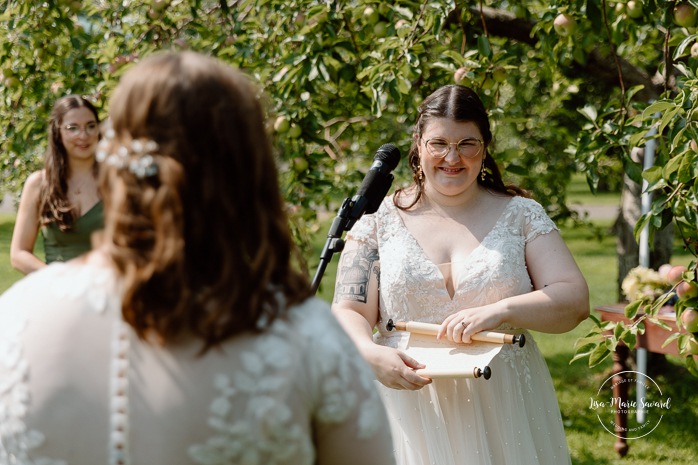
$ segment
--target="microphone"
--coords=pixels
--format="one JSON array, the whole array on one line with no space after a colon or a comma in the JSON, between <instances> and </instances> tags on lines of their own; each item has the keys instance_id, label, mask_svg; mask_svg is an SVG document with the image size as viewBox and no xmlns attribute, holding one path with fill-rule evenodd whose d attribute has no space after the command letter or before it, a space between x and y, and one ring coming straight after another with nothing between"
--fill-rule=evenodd
<instances>
[{"instance_id":1,"label":"microphone","mask_svg":"<svg viewBox=\"0 0 698 465\"><path fill-rule=\"evenodd\" d=\"M381 146L377 151L374 157L374 161L366 175L355 196L350 200L351 204L345 231L349 231L356 221L365 213L371 214L377 210L390 188L394 177L390 172L396 168L400 159L400 150L394 145L390 143Z\"/></svg>"},{"instance_id":2,"label":"microphone","mask_svg":"<svg viewBox=\"0 0 698 465\"><path fill-rule=\"evenodd\" d=\"M366 175L355 196L344 200L330 228L325 245L321 253L319 265L311 285L313 292L317 290L323 273L334 252L343 250L344 243L341 237L343 232L349 231L360 217L365 213L371 214L376 211L387 194L394 178L391 171L397 167L400 159L400 150L394 145L390 143L381 146L377 151L374 157L374 161Z\"/></svg>"}]
</instances>

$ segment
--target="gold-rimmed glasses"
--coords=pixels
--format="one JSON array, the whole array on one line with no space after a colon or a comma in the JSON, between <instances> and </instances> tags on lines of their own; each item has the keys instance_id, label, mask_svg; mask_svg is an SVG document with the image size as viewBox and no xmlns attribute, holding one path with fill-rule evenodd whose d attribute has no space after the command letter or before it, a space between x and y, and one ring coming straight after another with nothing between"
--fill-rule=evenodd
<instances>
[{"instance_id":1,"label":"gold-rimmed glasses","mask_svg":"<svg viewBox=\"0 0 698 465\"><path fill-rule=\"evenodd\" d=\"M483 145L483 140L476 138L464 138L457 142L448 142L446 139L437 137L426 140L425 145L429 153L433 158L440 159L445 158L448 154L452 145L456 147L456 151L461 157L468 158L474 158L481 152Z\"/></svg>"},{"instance_id":2,"label":"gold-rimmed glasses","mask_svg":"<svg viewBox=\"0 0 698 465\"><path fill-rule=\"evenodd\" d=\"M99 125L95 122L89 122L83 127L76 124L70 124L66 125L62 128L69 137L74 138L78 137L83 131L88 137L96 135L99 131Z\"/></svg>"}]
</instances>

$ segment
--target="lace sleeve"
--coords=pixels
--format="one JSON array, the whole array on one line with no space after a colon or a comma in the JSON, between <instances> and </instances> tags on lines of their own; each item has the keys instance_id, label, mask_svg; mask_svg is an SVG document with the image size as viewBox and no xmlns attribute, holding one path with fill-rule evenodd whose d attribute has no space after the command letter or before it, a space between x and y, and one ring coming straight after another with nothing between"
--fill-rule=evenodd
<instances>
[{"instance_id":1,"label":"lace sleeve","mask_svg":"<svg viewBox=\"0 0 698 465\"><path fill-rule=\"evenodd\" d=\"M376 214L369 214L361 217L347 234L347 240L351 239L360 242L365 243L372 249L377 249L378 245L376 232L377 228Z\"/></svg>"},{"instance_id":2,"label":"lace sleeve","mask_svg":"<svg viewBox=\"0 0 698 465\"><path fill-rule=\"evenodd\" d=\"M314 315L315 322L322 322L322 331L312 334L311 355L312 376L314 380L316 404L313 416L314 429L317 440L317 452L318 464L347 465L359 463L367 465L390 464L394 463L392 451L390 431L386 414L378 393L373 374L351 341L330 312L324 311Z\"/></svg>"},{"instance_id":3,"label":"lace sleeve","mask_svg":"<svg viewBox=\"0 0 698 465\"><path fill-rule=\"evenodd\" d=\"M542 206L534 200L521 198L525 208L520 209L522 210L524 216L523 221L523 229L526 243L530 242L540 235L549 233L559 229L550 218Z\"/></svg>"}]
</instances>

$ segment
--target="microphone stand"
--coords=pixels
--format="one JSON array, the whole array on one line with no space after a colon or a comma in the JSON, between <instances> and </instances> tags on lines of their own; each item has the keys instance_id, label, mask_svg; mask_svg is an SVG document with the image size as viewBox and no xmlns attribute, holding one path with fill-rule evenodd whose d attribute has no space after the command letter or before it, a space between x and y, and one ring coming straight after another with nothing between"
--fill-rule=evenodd
<instances>
[{"instance_id":1,"label":"microphone stand","mask_svg":"<svg viewBox=\"0 0 698 465\"><path fill-rule=\"evenodd\" d=\"M337 214L330 227L326 241L320 256L319 264L311 284L312 294L316 293L323 275L334 253L342 251L345 244L342 238L342 234L350 229L361 215L365 204L367 203L365 197L359 197L358 200L347 198L344 200Z\"/></svg>"},{"instance_id":2,"label":"microphone stand","mask_svg":"<svg viewBox=\"0 0 698 465\"><path fill-rule=\"evenodd\" d=\"M392 144L384 144L378 150L374 157L374 161L364 179L355 196L344 200L329 230L326 242L322 251L318 268L311 284L312 293L316 293L324 272L334 253L342 251L345 244L342 236L345 231L349 231L364 213L374 213L387 194L394 178L390 171L397 166L400 156L399 150Z\"/></svg>"}]
</instances>

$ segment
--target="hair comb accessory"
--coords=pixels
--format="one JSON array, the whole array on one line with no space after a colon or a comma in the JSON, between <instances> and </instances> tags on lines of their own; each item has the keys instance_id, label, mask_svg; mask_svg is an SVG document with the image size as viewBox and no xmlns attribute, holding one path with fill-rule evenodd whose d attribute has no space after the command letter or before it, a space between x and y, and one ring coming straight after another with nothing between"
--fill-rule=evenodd
<instances>
[{"instance_id":1,"label":"hair comb accessory","mask_svg":"<svg viewBox=\"0 0 698 465\"><path fill-rule=\"evenodd\" d=\"M154 176L158 174L158 168L157 163L153 155L159 148L157 143L151 140L133 140L127 145L117 144L115 151L109 153L109 148L115 149L115 131L111 127L107 127L104 132L104 136L98 145L95 157L98 162L120 169L127 169L139 179L143 179Z\"/></svg>"}]
</instances>

